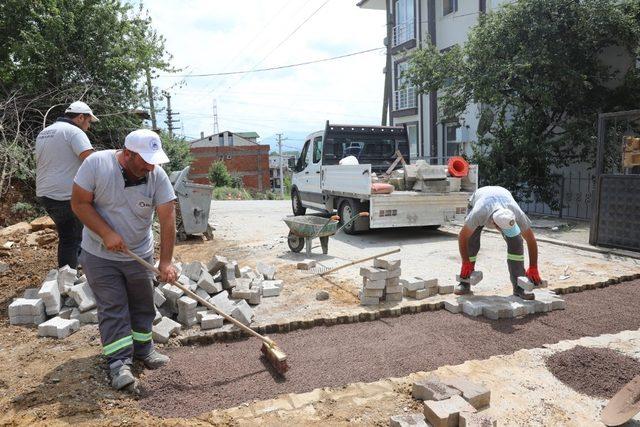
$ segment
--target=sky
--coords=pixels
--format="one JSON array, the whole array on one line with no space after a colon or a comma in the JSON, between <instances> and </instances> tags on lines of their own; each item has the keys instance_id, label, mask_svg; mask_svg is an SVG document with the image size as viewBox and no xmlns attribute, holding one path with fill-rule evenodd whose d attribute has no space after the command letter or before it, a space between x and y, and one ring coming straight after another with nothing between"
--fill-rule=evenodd
<instances>
[{"instance_id":1,"label":"sky","mask_svg":"<svg viewBox=\"0 0 640 427\"><path fill-rule=\"evenodd\" d=\"M156 88L170 92L172 110L179 113L176 133L192 139L213 133L213 103L217 104L219 130L237 132L256 131L260 136L260 142L275 148L276 133L284 134L283 151L300 148L306 135L324 128L325 122L380 125L384 80L383 69L385 61L382 39L386 36L384 11L359 9L353 0L145 0L144 5L157 32L165 37L167 51L173 55L172 65L183 70L173 75L161 74L151 82ZM229 72L274 67L334 57L379 47L376 51L337 60L279 70L240 75L196 77L192 74ZM166 127L164 111L158 114L159 127ZM156 104L156 108L167 108L164 100Z\"/></svg>"}]
</instances>

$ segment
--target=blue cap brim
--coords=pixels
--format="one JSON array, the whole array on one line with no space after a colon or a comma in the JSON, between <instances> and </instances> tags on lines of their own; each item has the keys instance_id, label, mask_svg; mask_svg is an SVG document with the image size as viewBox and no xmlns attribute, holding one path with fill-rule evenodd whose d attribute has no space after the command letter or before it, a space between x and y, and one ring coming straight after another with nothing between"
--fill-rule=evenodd
<instances>
[{"instance_id":1,"label":"blue cap brim","mask_svg":"<svg viewBox=\"0 0 640 427\"><path fill-rule=\"evenodd\" d=\"M502 232L505 236L510 237L514 237L520 234L521 232L520 228L519 228L518 224L515 224L514 226L508 229L506 229L502 230Z\"/></svg>"}]
</instances>

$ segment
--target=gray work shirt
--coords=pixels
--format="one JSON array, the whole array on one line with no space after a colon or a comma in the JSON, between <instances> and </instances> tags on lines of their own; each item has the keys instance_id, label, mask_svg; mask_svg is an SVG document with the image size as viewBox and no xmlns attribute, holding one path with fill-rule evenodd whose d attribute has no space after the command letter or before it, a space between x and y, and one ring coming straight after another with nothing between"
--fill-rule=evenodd
<instances>
[{"instance_id":1,"label":"gray work shirt","mask_svg":"<svg viewBox=\"0 0 640 427\"><path fill-rule=\"evenodd\" d=\"M487 226L494 228L491 218L492 214L499 208L505 208L511 210L514 214L518 225L522 232L531 228L531 221L521 209L509 191L502 187L496 186L487 186L478 189L474 192L469 200L470 210L465 220L465 225L474 230L481 226Z\"/></svg>"},{"instance_id":2,"label":"gray work shirt","mask_svg":"<svg viewBox=\"0 0 640 427\"><path fill-rule=\"evenodd\" d=\"M176 199L173 188L166 173L160 166L156 166L153 171L148 174L146 183L126 187L120 166L116 156L116 150L105 150L91 155L84 161L75 178L74 182L85 190L93 193L93 204L96 210L112 229L120 235L130 250L139 256L145 258L153 255L153 242L152 225L155 207ZM130 257L125 254L109 251L103 246L101 238L87 227L84 227L81 247L89 253L102 258L119 261L131 261Z\"/></svg>"},{"instance_id":3,"label":"gray work shirt","mask_svg":"<svg viewBox=\"0 0 640 427\"><path fill-rule=\"evenodd\" d=\"M60 201L70 200L71 198L73 180L82 162L79 155L83 152L93 148L85 132L75 125L64 121L57 121L40 132L37 137L35 147L36 169L36 195Z\"/></svg>"}]
</instances>

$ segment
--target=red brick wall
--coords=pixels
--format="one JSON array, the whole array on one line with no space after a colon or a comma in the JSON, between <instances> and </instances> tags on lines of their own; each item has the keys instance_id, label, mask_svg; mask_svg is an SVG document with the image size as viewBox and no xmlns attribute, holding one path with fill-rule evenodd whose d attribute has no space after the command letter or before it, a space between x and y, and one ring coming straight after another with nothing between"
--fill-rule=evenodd
<instances>
[{"instance_id":1,"label":"red brick wall","mask_svg":"<svg viewBox=\"0 0 640 427\"><path fill-rule=\"evenodd\" d=\"M205 184L210 184L207 175L211 164L218 160L223 160L229 172L242 176L243 181L245 188L255 189L259 191L267 191L270 189L269 166L269 145L254 145L255 146L211 147L206 147L192 148L191 152L194 158L191 164L190 177L194 182Z\"/></svg>"}]
</instances>

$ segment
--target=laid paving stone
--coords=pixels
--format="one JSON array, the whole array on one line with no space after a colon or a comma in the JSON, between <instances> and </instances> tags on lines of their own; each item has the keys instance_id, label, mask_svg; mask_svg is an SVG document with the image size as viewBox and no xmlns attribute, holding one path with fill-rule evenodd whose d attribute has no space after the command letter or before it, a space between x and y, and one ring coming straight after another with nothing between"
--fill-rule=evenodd
<instances>
[{"instance_id":1,"label":"laid paving stone","mask_svg":"<svg viewBox=\"0 0 640 427\"><path fill-rule=\"evenodd\" d=\"M302 261L297 263L297 269L300 270L310 270L315 267L316 267L316 261L312 259L306 259Z\"/></svg>"},{"instance_id":2,"label":"laid paving stone","mask_svg":"<svg viewBox=\"0 0 640 427\"><path fill-rule=\"evenodd\" d=\"M167 317L163 317L157 324L153 325L152 330L152 336L154 341L158 343L167 343L172 335L179 333L181 329L180 323L176 322L171 319Z\"/></svg>"},{"instance_id":3,"label":"laid paving stone","mask_svg":"<svg viewBox=\"0 0 640 427\"><path fill-rule=\"evenodd\" d=\"M463 398L472 405L475 409L479 410L489 406L491 394L490 390L482 385L468 380L462 377L455 377L451 378L447 378L441 379L442 383L455 389L459 390Z\"/></svg>"},{"instance_id":4,"label":"laid paving stone","mask_svg":"<svg viewBox=\"0 0 640 427\"><path fill-rule=\"evenodd\" d=\"M459 413L464 412L475 413L477 410L459 395L455 395L448 399L439 401L428 400L424 402L424 414L426 421L434 427L441 427L458 426L459 420Z\"/></svg>"},{"instance_id":5,"label":"laid paving stone","mask_svg":"<svg viewBox=\"0 0 640 427\"><path fill-rule=\"evenodd\" d=\"M67 265L65 265L58 270L57 280L60 294L65 294L68 288L74 286L77 276L77 270L72 268Z\"/></svg>"},{"instance_id":6,"label":"laid paving stone","mask_svg":"<svg viewBox=\"0 0 640 427\"><path fill-rule=\"evenodd\" d=\"M42 337L50 337L62 339L79 330L80 326L80 322L76 319L64 319L60 317L55 317L47 321L38 325L38 335Z\"/></svg>"},{"instance_id":7,"label":"laid paving stone","mask_svg":"<svg viewBox=\"0 0 640 427\"><path fill-rule=\"evenodd\" d=\"M493 418L486 414L479 413L459 412L459 427L497 427L497 421Z\"/></svg>"},{"instance_id":8,"label":"laid paving stone","mask_svg":"<svg viewBox=\"0 0 640 427\"><path fill-rule=\"evenodd\" d=\"M387 270L396 270L400 269L401 264L401 260L387 260L379 258L375 258L374 261L374 267L379 268L381 268Z\"/></svg>"},{"instance_id":9,"label":"laid paving stone","mask_svg":"<svg viewBox=\"0 0 640 427\"><path fill-rule=\"evenodd\" d=\"M485 301L472 299L465 299L460 302L462 308L462 312L470 316L476 317L482 315L484 307L488 304Z\"/></svg>"},{"instance_id":10,"label":"laid paving stone","mask_svg":"<svg viewBox=\"0 0 640 427\"><path fill-rule=\"evenodd\" d=\"M439 285L438 286L438 293L441 294L449 294L453 293L454 289L454 285L452 284L447 285L441 284Z\"/></svg>"},{"instance_id":11,"label":"laid paving stone","mask_svg":"<svg viewBox=\"0 0 640 427\"><path fill-rule=\"evenodd\" d=\"M209 294L214 294L222 292L223 288L221 283L216 282L211 274L207 271L203 269L201 273L200 277L197 282L197 287L203 290Z\"/></svg>"},{"instance_id":12,"label":"laid paving stone","mask_svg":"<svg viewBox=\"0 0 640 427\"><path fill-rule=\"evenodd\" d=\"M371 280L365 277L363 277L363 288L370 289L385 289L386 287L386 280Z\"/></svg>"},{"instance_id":13,"label":"laid paving stone","mask_svg":"<svg viewBox=\"0 0 640 427\"><path fill-rule=\"evenodd\" d=\"M69 296L73 298L76 302L80 311L84 312L96 307L95 297L88 284L89 283L83 283L81 284L75 285L69 288L67 292Z\"/></svg>"},{"instance_id":14,"label":"laid paving stone","mask_svg":"<svg viewBox=\"0 0 640 427\"><path fill-rule=\"evenodd\" d=\"M48 280L43 283L40 289L37 293L37 298L41 298L45 305L47 315L52 316L58 314L61 308L62 304L61 296L58 285L57 280Z\"/></svg>"},{"instance_id":15,"label":"laid paving stone","mask_svg":"<svg viewBox=\"0 0 640 427\"><path fill-rule=\"evenodd\" d=\"M494 302L488 302L482 309L482 315L488 319L495 320L515 317L514 314L513 309L507 301L498 300Z\"/></svg>"},{"instance_id":16,"label":"laid paving stone","mask_svg":"<svg viewBox=\"0 0 640 427\"><path fill-rule=\"evenodd\" d=\"M390 427L429 427L425 420L424 414L406 414L404 415L398 415L390 417L390 421L389 423Z\"/></svg>"},{"instance_id":17,"label":"laid paving stone","mask_svg":"<svg viewBox=\"0 0 640 427\"><path fill-rule=\"evenodd\" d=\"M462 307L458 301L451 301L445 300L444 303L444 309L452 313L457 314L461 312L462 311Z\"/></svg>"},{"instance_id":18,"label":"laid paving stone","mask_svg":"<svg viewBox=\"0 0 640 427\"><path fill-rule=\"evenodd\" d=\"M227 258L217 255L212 257L212 259L208 262L206 267L208 271L211 275L214 275L223 269L224 267L228 262Z\"/></svg>"},{"instance_id":19,"label":"laid paving stone","mask_svg":"<svg viewBox=\"0 0 640 427\"><path fill-rule=\"evenodd\" d=\"M235 303L235 309L232 311L231 316L232 317L239 321L247 326L249 326L254 316L253 311L249 305L245 300L240 300Z\"/></svg>"},{"instance_id":20,"label":"laid paving stone","mask_svg":"<svg viewBox=\"0 0 640 427\"><path fill-rule=\"evenodd\" d=\"M260 262L258 262L256 266L257 272L263 276L265 280L275 280L276 271L276 267L272 265Z\"/></svg>"},{"instance_id":21,"label":"laid paving stone","mask_svg":"<svg viewBox=\"0 0 640 427\"><path fill-rule=\"evenodd\" d=\"M360 275L369 279L373 281L382 280L387 280L387 271L385 270L373 267L360 267Z\"/></svg>"},{"instance_id":22,"label":"laid paving stone","mask_svg":"<svg viewBox=\"0 0 640 427\"><path fill-rule=\"evenodd\" d=\"M448 385L434 377L430 377L414 382L412 386L412 397L415 399L426 401L432 400L437 401L448 399L455 395L460 395L462 392L456 388Z\"/></svg>"},{"instance_id":23,"label":"laid paving stone","mask_svg":"<svg viewBox=\"0 0 640 427\"><path fill-rule=\"evenodd\" d=\"M156 287L154 289L153 296L154 304L157 308L161 306L165 303L166 299L166 298L164 294L160 288Z\"/></svg>"}]
</instances>

